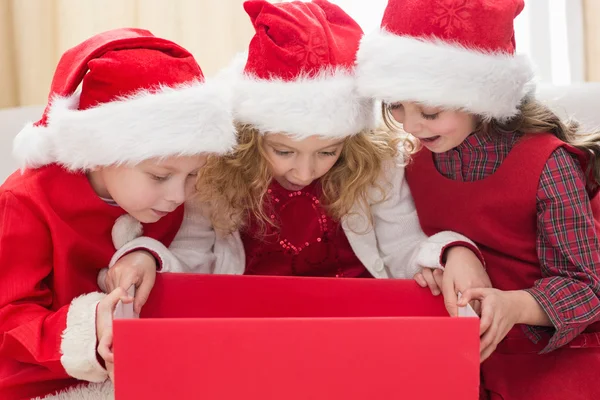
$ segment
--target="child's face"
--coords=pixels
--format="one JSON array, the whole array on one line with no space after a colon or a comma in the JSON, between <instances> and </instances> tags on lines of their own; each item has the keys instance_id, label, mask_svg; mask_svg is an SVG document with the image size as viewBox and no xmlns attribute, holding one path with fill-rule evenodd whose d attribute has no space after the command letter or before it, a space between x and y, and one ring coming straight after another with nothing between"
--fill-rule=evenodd
<instances>
[{"instance_id":1,"label":"child's face","mask_svg":"<svg viewBox=\"0 0 600 400\"><path fill-rule=\"evenodd\" d=\"M177 208L194 193L197 173L206 162L206 156L183 156L179 157L172 157L159 160L147 160L133 167L125 166L113 166L101 168L88 174L90 181L96 192L101 197L113 199L118 205L139 221L145 223L153 223Z\"/></svg>"},{"instance_id":2,"label":"child's face","mask_svg":"<svg viewBox=\"0 0 600 400\"><path fill-rule=\"evenodd\" d=\"M442 153L450 150L461 144L475 129L475 117L471 114L461 111L445 110L435 107L429 107L413 102L392 103L391 108L392 117L403 125L404 130L415 137L426 147L431 151L437 153Z\"/></svg>"},{"instance_id":3,"label":"child's face","mask_svg":"<svg viewBox=\"0 0 600 400\"><path fill-rule=\"evenodd\" d=\"M295 140L284 134L267 134L263 143L273 177L284 188L291 191L300 190L328 172L339 158L344 144L344 139L327 139L315 136L300 140Z\"/></svg>"}]
</instances>

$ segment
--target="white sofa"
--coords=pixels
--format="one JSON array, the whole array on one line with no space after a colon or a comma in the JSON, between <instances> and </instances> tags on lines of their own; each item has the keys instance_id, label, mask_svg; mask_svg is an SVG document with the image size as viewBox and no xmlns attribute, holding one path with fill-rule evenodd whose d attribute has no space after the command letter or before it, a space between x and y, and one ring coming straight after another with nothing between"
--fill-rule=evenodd
<instances>
[{"instance_id":1,"label":"white sofa","mask_svg":"<svg viewBox=\"0 0 600 400\"><path fill-rule=\"evenodd\" d=\"M561 86L541 85L538 89L537 97L548 103L562 117L571 116L579 120L587 130L600 128L600 83L586 83L577 85ZM40 118L43 111L42 105L0 110L0 183L17 168L11 154L12 142L15 135L22 127L26 123L30 121L36 121Z\"/></svg>"}]
</instances>

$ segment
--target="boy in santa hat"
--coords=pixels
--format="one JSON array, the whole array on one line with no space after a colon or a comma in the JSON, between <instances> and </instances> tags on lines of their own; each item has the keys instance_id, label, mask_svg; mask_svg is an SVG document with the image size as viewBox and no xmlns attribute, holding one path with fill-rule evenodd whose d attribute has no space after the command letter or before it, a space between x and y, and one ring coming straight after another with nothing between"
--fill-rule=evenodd
<instances>
[{"instance_id":1,"label":"boy in santa hat","mask_svg":"<svg viewBox=\"0 0 600 400\"><path fill-rule=\"evenodd\" d=\"M131 301L121 289L106 296L98 292L96 278L99 270L107 265L116 248L110 233L120 237L118 218L133 218L142 224L144 234L166 245L172 241L182 221L184 201L193 193L197 173L204 163L207 153L225 153L236 141L227 97L217 84L205 82L202 71L190 53L176 44L139 29L119 29L97 35L67 51L60 60L52 83L48 105L40 121L25 127L15 138L14 153L23 166L0 187L0 399L17 399L44 396L63 390L58 398L105 398L110 392L108 385L102 385L109 375L105 365L113 361L106 340L111 334L112 311L118 301ZM97 382L98 386L72 387L83 382ZM100 340L104 345L100 355L96 350Z\"/></svg>"}]
</instances>

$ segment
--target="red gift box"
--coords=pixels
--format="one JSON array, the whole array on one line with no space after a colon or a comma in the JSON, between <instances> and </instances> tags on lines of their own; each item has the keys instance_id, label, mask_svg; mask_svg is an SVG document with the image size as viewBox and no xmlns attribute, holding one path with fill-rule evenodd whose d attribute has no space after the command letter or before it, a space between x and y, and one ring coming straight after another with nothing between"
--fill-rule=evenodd
<instances>
[{"instance_id":1,"label":"red gift box","mask_svg":"<svg viewBox=\"0 0 600 400\"><path fill-rule=\"evenodd\" d=\"M479 376L479 320L475 318L449 318L440 295L435 297L409 280L343 279L171 274L160 274L140 319L115 319L114 324L115 390L117 400L138 399L278 400L439 399L477 399Z\"/></svg>"}]
</instances>

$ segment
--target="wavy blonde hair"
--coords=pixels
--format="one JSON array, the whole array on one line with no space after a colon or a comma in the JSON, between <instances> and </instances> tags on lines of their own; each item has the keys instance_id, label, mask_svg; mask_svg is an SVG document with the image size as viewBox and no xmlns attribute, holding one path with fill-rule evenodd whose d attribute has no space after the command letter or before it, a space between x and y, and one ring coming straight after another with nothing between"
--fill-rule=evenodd
<instances>
[{"instance_id":1,"label":"wavy blonde hair","mask_svg":"<svg viewBox=\"0 0 600 400\"><path fill-rule=\"evenodd\" d=\"M265 204L268 200L266 194L273 177L270 171L270 166L264 146L264 135L251 125L238 125L237 132L238 144L231 154L224 156L211 156L197 178L198 195L196 200L209 205L211 220L215 229L227 232L232 232L243 228L250 218L255 218L260 226L265 227L273 223L265 213ZM382 195L377 200L382 201L386 196L386 192L380 183L385 160L394 160L398 155L398 146L400 139L396 132L388 130L368 130L346 138L339 158L332 168L320 179L322 190L321 202L331 217L339 221L344 215L348 214L353 206L358 203L372 224L369 202L376 200L369 198L368 192L373 187L377 188Z\"/></svg>"},{"instance_id":2,"label":"wavy blonde hair","mask_svg":"<svg viewBox=\"0 0 600 400\"><path fill-rule=\"evenodd\" d=\"M545 105L533 98L526 98L519 107L519 113L514 117L506 121L493 120L486 120L482 118L478 118L474 132L481 132L499 135L518 132L530 134L541 133L551 133L562 141L588 154L590 159L586 169L586 176L593 178L587 181L588 190L594 192L600 188L600 132L585 133L580 131L579 123L572 119L564 121ZM382 108L383 118L386 126L390 129L402 132L401 127L392 116L390 106L383 103ZM419 149L411 139L407 139L408 147L411 153Z\"/></svg>"}]
</instances>

